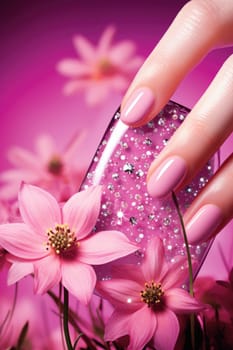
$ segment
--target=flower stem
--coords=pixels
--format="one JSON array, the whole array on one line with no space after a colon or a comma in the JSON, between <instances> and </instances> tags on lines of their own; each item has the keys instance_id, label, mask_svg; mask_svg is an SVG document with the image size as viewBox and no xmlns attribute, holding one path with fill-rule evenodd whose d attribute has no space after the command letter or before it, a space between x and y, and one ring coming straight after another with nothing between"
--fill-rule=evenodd
<instances>
[{"instance_id":1,"label":"flower stem","mask_svg":"<svg viewBox=\"0 0 233 350\"><path fill-rule=\"evenodd\" d=\"M181 212L177 198L174 192L172 192L172 196L175 206L176 207L180 222L182 228L183 236L185 244L186 251L187 255L188 264L189 276L189 292L191 296L194 296L193 285L193 272L191 255L189 247L189 245L186 232L182 214Z\"/></svg>"},{"instance_id":2,"label":"flower stem","mask_svg":"<svg viewBox=\"0 0 233 350\"><path fill-rule=\"evenodd\" d=\"M172 192L172 198L176 207L180 222L182 229L185 245L187 256L188 263L189 279L189 292L191 296L194 296L193 283L193 272L191 255L185 227L182 214L179 205L177 198L174 192ZM192 349L195 350L195 323L194 314L190 314L190 325L191 337L191 341Z\"/></svg>"},{"instance_id":3,"label":"flower stem","mask_svg":"<svg viewBox=\"0 0 233 350\"><path fill-rule=\"evenodd\" d=\"M92 342L83 332L81 328L77 323L77 314L68 307L69 311L69 322L73 327L79 334L82 334L82 338L85 342L89 350L96 350L95 346L92 343ZM52 299L58 307L61 305L61 310L63 313L64 308L64 304L60 302L59 297L57 297L50 289L47 293ZM72 349L73 350L76 348Z\"/></svg>"},{"instance_id":4,"label":"flower stem","mask_svg":"<svg viewBox=\"0 0 233 350\"><path fill-rule=\"evenodd\" d=\"M59 286L59 290L58 303L59 315L60 327L62 342L62 346L63 350L66 350L66 346L64 337L63 326L63 310L62 297L62 293L63 287L62 289L62 284L60 281Z\"/></svg>"},{"instance_id":5,"label":"flower stem","mask_svg":"<svg viewBox=\"0 0 233 350\"><path fill-rule=\"evenodd\" d=\"M64 287L64 301L63 318L63 326L64 332L67 348L69 350L73 350L73 348L70 336L69 329L69 294L68 290Z\"/></svg>"}]
</instances>

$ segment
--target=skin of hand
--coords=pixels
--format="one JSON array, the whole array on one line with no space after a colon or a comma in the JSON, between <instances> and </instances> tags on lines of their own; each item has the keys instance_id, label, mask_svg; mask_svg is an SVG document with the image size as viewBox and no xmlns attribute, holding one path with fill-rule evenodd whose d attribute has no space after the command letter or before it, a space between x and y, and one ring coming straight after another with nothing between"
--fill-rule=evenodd
<instances>
[{"instance_id":1,"label":"skin of hand","mask_svg":"<svg viewBox=\"0 0 233 350\"><path fill-rule=\"evenodd\" d=\"M157 45L146 60L138 72L123 99L121 107L121 121L133 127L137 127L146 123L155 117L169 100L179 84L189 71L203 59L208 52L215 48L233 45L233 0L194 0L188 2L180 11ZM148 191L153 197L161 198L185 186L214 154L233 131L233 54L225 62L211 83L182 124L169 141L167 145L158 157L151 165L148 172L147 183ZM217 171L186 212L184 217L189 243L196 243L205 240L218 233L233 217L233 192L232 188L233 172L233 153ZM174 60L178 51L182 53L182 60ZM189 46L189 50L184 49Z\"/></svg>"}]
</instances>

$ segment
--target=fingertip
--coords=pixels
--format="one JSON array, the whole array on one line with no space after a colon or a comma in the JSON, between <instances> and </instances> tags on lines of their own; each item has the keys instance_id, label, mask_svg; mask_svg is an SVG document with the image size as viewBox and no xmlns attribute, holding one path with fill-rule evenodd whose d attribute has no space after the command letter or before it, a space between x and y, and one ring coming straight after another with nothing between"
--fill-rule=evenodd
<instances>
[{"instance_id":1,"label":"fingertip","mask_svg":"<svg viewBox=\"0 0 233 350\"><path fill-rule=\"evenodd\" d=\"M130 126L137 126L142 125L154 108L155 104L155 97L153 92L150 88L146 86L141 87L137 88L131 93L123 106L121 110L121 120L126 124Z\"/></svg>"},{"instance_id":2,"label":"fingertip","mask_svg":"<svg viewBox=\"0 0 233 350\"><path fill-rule=\"evenodd\" d=\"M186 231L189 243L192 244L197 244L204 241L207 241L212 235L223 221L223 216L222 211L217 205L209 203L202 206L186 225Z\"/></svg>"},{"instance_id":3,"label":"fingertip","mask_svg":"<svg viewBox=\"0 0 233 350\"><path fill-rule=\"evenodd\" d=\"M152 171L148 177L147 186L148 192L152 197L161 198L165 197L180 185L185 177L187 173L187 166L186 162L182 157L174 155L165 159L154 171Z\"/></svg>"}]
</instances>

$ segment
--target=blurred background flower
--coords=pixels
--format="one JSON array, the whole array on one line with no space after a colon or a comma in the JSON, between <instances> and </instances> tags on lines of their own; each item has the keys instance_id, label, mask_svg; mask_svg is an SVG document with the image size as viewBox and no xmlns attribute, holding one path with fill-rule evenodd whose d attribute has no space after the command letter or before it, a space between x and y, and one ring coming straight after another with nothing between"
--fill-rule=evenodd
<instances>
[{"instance_id":1,"label":"blurred background flower","mask_svg":"<svg viewBox=\"0 0 233 350\"><path fill-rule=\"evenodd\" d=\"M59 62L57 66L58 72L72 79L64 85L64 93L68 95L80 91L85 92L85 100L87 104L93 106L105 103L107 98L117 91L124 93L133 77L143 61L142 57L135 56L136 46L133 41L122 41L114 45L113 40L115 29L113 26L108 26L104 31L96 47L86 38L80 35L74 36L73 41L74 46L81 59L65 59Z\"/></svg>"},{"instance_id":2,"label":"blurred background flower","mask_svg":"<svg viewBox=\"0 0 233 350\"><path fill-rule=\"evenodd\" d=\"M64 201L67 199L78 190L85 174L85 170L82 165L78 160L82 152L82 143L85 136L85 132L80 130L72 139L63 152L59 150L59 141L57 146L56 141L48 134L40 134L35 140L35 153L17 146L10 147L7 154L8 159L14 167L13 169L6 170L0 173L0 182L2 183L0 189L0 199L5 200L15 200L17 197L20 185L22 181L39 186L47 190L55 196L60 201Z\"/></svg>"}]
</instances>

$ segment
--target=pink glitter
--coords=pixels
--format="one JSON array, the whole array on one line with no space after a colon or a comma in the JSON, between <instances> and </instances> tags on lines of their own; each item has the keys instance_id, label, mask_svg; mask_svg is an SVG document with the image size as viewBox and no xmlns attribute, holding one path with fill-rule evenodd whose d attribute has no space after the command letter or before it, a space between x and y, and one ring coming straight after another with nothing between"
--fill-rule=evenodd
<instances>
[{"instance_id":1,"label":"pink glitter","mask_svg":"<svg viewBox=\"0 0 233 350\"><path fill-rule=\"evenodd\" d=\"M155 236L159 236L163 241L165 249L167 260L171 262L176 262L176 256L184 256L186 251L179 219L171 196L163 200L154 199L148 195L146 184L146 174L151 163L158 155L174 132L179 126L189 112L187 108L170 101L154 119L145 126L138 128L129 128L119 120L120 114L118 110L114 116L99 146L81 189L83 189L95 184L103 184L103 191L101 209L95 230L107 230L116 228L126 234L128 238L139 245L140 251L129 257L121 259L121 261L138 264L142 261L146 244ZM184 212L213 173L214 163L211 159L192 182L181 191L177 195L181 210ZM209 245L204 243L200 245L192 245L190 248L193 260L200 265ZM100 279L111 278L110 268L98 268L97 272Z\"/></svg>"}]
</instances>

